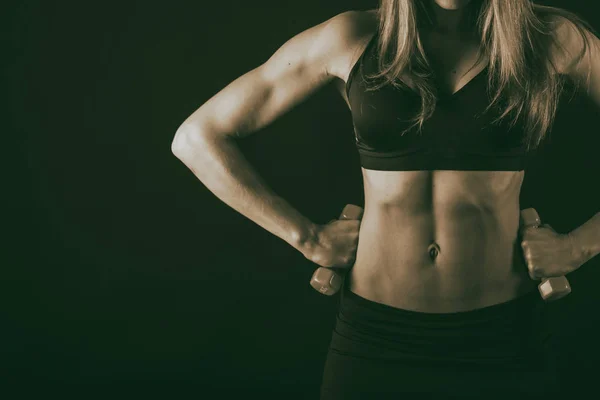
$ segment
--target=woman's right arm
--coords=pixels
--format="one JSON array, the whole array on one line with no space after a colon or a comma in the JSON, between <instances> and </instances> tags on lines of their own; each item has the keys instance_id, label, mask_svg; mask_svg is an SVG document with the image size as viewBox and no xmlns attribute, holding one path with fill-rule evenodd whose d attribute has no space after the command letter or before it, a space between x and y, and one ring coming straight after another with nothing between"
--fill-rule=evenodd
<instances>
[{"instance_id":1,"label":"woman's right arm","mask_svg":"<svg viewBox=\"0 0 600 400\"><path fill-rule=\"evenodd\" d=\"M236 139L254 133L267 125L344 71L355 43L362 33L357 27L357 12L346 12L303 32L292 38L283 45L263 64L235 80L211 98L184 121L177 131L172 143L172 151L212 193L225 203L263 228L282 239L307 256L316 244L319 227L306 218L270 189L249 164L236 145Z\"/></svg>"}]
</instances>

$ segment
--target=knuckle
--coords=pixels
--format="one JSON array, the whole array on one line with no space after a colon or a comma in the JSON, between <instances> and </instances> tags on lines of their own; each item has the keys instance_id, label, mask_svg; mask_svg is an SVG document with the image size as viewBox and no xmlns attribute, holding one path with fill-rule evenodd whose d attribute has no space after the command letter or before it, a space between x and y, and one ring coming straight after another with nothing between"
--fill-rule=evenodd
<instances>
[{"instance_id":1,"label":"knuckle","mask_svg":"<svg viewBox=\"0 0 600 400\"><path fill-rule=\"evenodd\" d=\"M311 261L321 266L326 267L330 267L332 263L331 262L331 256L330 258L327 254L320 252L322 253L317 254L313 257Z\"/></svg>"},{"instance_id":2,"label":"knuckle","mask_svg":"<svg viewBox=\"0 0 600 400\"><path fill-rule=\"evenodd\" d=\"M529 265L528 268L529 272L531 277L538 277L540 271L538 266L536 265Z\"/></svg>"}]
</instances>

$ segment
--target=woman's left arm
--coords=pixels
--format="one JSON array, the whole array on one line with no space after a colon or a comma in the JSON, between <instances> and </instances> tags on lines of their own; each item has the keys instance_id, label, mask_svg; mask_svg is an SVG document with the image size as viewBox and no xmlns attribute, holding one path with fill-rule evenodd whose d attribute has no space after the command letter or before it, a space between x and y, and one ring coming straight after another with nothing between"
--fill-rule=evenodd
<instances>
[{"instance_id":1,"label":"woman's left arm","mask_svg":"<svg viewBox=\"0 0 600 400\"><path fill-rule=\"evenodd\" d=\"M556 38L559 45L552 52L553 61L560 73L568 75L573 82L585 92L600 109L600 39L587 29L582 28L587 41L573 23L568 21L564 18L560 18L556 27ZM532 245L537 244L539 252L533 251L529 254L533 256L545 253L549 256L554 255L554 260L561 264L565 260L570 266L569 270L575 270L600 253L600 212L597 212L594 216L582 225L565 235L561 235L543 230L533 233L529 238ZM546 236L544 239L551 239L547 243L553 243L557 252L561 247L563 257L559 257L547 246L542 246L538 236ZM594 173L600 174L600 170Z\"/></svg>"},{"instance_id":2,"label":"woman's left arm","mask_svg":"<svg viewBox=\"0 0 600 400\"><path fill-rule=\"evenodd\" d=\"M572 80L581 88L600 109L600 39L587 29L583 28L587 42L573 24L566 24L563 34L567 43L567 48L574 53L566 71ZM582 265L600 253L600 211L589 220L579 227L569 233L576 254L580 260L578 264ZM600 173L600 170L595 172Z\"/></svg>"}]
</instances>

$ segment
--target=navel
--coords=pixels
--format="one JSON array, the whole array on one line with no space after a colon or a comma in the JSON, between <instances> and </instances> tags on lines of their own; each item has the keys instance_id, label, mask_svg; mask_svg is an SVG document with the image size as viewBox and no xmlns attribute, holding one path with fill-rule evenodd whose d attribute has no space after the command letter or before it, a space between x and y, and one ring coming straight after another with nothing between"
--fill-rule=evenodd
<instances>
[{"instance_id":1,"label":"navel","mask_svg":"<svg viewBox=\"0 0 600 400\"><path fill-rule=\"evenodd\" d=\"M428 250L428 254L432 261L436 261L435 260L438 256L440 251L440 247L439 246L436 242L433 242L429 245Z\"/></svg>"}]
</instances>

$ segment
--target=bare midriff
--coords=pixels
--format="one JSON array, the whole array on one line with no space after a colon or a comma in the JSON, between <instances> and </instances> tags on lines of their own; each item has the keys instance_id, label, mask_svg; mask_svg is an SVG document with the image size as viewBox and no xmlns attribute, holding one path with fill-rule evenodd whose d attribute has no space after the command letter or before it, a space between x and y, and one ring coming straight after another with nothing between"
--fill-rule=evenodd
<instances>
[{"instance_id":1,"label":"bare midriff","mask_svg":"<svg viewBox=\"0 0 600 400\"><path fill-rule=\"evenodd\" d=\"M517 237L519 226L519 196L524 171L376 171L363 169L365 192L365 209L360 229L357 259L349 275L349 287L351 291L367 299L394 307L418 312L441 313L468 311L508 301L533 290L537 283L530 278L523 262L513 262L518 246Z\"/></svg>"}]
</instances>

